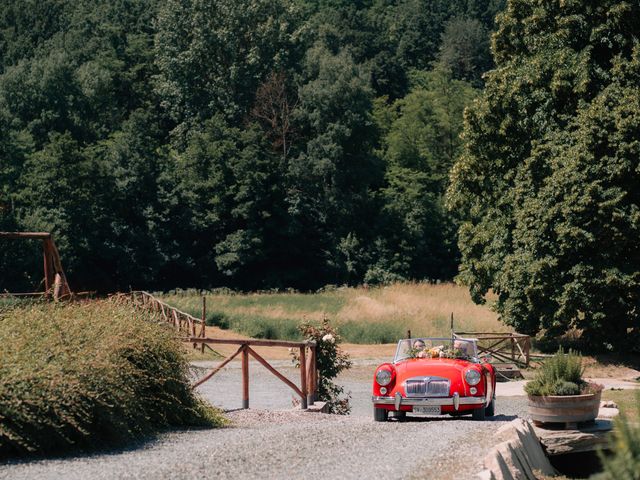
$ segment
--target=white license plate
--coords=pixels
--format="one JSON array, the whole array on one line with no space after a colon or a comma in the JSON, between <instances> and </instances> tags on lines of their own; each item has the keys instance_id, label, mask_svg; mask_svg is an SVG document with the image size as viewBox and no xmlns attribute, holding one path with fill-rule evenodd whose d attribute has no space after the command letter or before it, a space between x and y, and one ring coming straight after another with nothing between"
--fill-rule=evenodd
<instances>
[{"instance_id":1,"label":"white license plate","mask_svg":"<svg viewBox=\"0 0 640 480\"><path fill-rule=\"evenodd\" d=\"M413 413L427 415L441 415L441 407L439 406L414 406L413 409Z\"/></svg>"}]
</instances>

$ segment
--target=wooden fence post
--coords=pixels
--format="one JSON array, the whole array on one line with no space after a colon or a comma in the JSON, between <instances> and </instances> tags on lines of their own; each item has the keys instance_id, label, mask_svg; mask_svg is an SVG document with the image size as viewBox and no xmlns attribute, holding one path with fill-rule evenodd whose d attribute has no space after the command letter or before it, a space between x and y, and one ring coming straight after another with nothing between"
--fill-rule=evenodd
<instances>
[{"instance_id":1,"label":"wooden fence post","mask_svg":"<svg viewBox=\"0 0 640 480\"><path fill-rule=\"evenodd\" d=\"M173 323L177 331L180 332L182 324L181 320L179 319L176 311L174 310L170 310L171 315L173 319Z\"/></svg>"},{"instance_id":2,"label":"wooden fence post","mask_svg":"<svg viewBox=\"0 0 640 480\"><path fill-rule=\"evenodd\" d=\"M307 393L308 395L307 374L306 349L306 346L300 346L300 363L301 385L302 394L301 401L301 407L304 411L308 408L307 401L308 403Z\"/></svg>"},{"instance_id":3,"label":"wooden fence post","mask_svg":"<svg viewBox=\"0 0 640 480\"><path fill-rule=\"evenodd\" d=\"M188 321L190 325L191 335L192 337L196 337L197 336L196 329L196 323L194 318L190 317L188 317ZM197 348L197 344L195 343L193 343L193 348L195 349Z\"/></svg>"},{"instance_id":4,"label":"wooden fence post","mask_svg":"<svg viewBox=\"0 0 640 480\"><path fill-rule=\"evenodd\" d=\"M309 349L309 356L307 360L307 393L308 405L313 405L316 399L315 377L316 361L316 347L310 344Z\"/></svg>"},{"instance_id":5,"label":"wooden fence post","mask_svg":"<svg viewBox=\"0 0 640 480\"><path fill-rule=\"evenodd\" d=\"M516 360L515 349L515 339L512 334L510 339L511 341L511 357L514 362Z\"/></svg>"},{"instance_id":6,"label":"wooden fence post","mask_svg":"<svg viewBox=\"0 0 640 480\"><path fill-rule=\"evenodd\" d=\"M249 354L247 350L247 346L245 344L242 351L242 388L243 392L242 409L249 409Z\"/></svg>"},{"instance_id":7,"label":"wooden fence post","mask_svg":"<svg viewBox=\"0 0 640 480\"><path fill-rule=\"evenodd\" d=\"M45 296L49 295L52 287L51 282L50 266L51 262L50 261L49 254L46 241L43 241L43 254L44 272L45 292Z\"/></svg>"},{"instance_id":8,"label":"wooden fence post","mask_svg":"<svg viewBox=\"0 0 640 480\"><path fill-rule=\"evenodd\" d=\"M202 299L201 325L201 328L200 337L205 338L206 334L205 335L206 313L206 296L203 296ZM205 349L205 342L201 343L201 353L203 354Z\"/></svg>"}]
</instances>

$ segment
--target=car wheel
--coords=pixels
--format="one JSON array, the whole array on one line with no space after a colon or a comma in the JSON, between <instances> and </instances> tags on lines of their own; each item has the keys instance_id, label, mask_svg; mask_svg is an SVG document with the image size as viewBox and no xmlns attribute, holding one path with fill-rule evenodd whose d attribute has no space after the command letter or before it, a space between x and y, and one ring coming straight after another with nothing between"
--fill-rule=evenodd
<instances>
[{"instance_id":1,"label":"car wheel","mask_svg":"<svg viewBox=\"0 0 640 480\"><path fill-rule=\"evenodd\" d=\"M493 417L495 414L495 409L496 399L495 395L492 399L491 403L485 408L485 416L489 417Z\"/></svg>"},{"instance_id":2,"label":"car wheel","mask_svg":"<svg viewBox=\"0 0 640 480\"><path fill-rule=\"evenodd\" d=\"M480 421L486 420L485 419L485 407L481 407L481 408L474 409L472 412L472 416L473 420Z\"/></svg>"},{"instance_id":3,"label":"car wheel","mask_svg":"<svg viewBox=\"0 0 640 480\"><path fill-rule=\"evenodd\" d=\"M381 422L387 421L388 417L388 410L374 407L374 421Z\"/></svg>"}]
</instances>

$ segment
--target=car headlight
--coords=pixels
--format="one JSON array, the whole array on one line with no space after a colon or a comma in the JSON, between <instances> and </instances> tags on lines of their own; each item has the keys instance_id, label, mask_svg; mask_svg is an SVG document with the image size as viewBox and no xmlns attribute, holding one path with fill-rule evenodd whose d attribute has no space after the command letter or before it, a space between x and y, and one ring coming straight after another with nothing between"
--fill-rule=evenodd
<instances>
[{"instance_id":1,"label":"car headlight","mask_svg":"<svg viewBox=\"0 0 640 480\"><path fill-rule=\"evenodd\" d=\"M392 377L392 372L386 369L381 369L376 372L376 382L381 386L385 386L391 383Z\"/></svg>"},{"instance_id":2,"label":"car headlight","mask_svg":"<svg viewBox=\"0 0 640 480\"><path fill-rule=\"evenodd\" d=\"M474 386L478 384L480 382L481 378L481 373L474 369L468 369L465 374L465 378L468 384Z\"/></svg>"}]
</instances>

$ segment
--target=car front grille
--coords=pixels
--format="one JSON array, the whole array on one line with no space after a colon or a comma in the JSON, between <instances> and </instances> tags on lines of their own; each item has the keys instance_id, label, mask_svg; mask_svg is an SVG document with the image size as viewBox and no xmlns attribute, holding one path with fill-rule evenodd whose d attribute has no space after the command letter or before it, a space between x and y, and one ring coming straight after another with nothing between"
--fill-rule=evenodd
<instances>
[{"instance_id":1,"label":"car front grille","mask_svg":"<svg viewBox=\"0 0 640 480\"><path fill-rule=\"evenodd\" d=\"M406 397L445 397L449 396L450 382L446 379L438 377L420 377L416 378L408 379L405 384Z\"/></svg>"}]
</instances>

